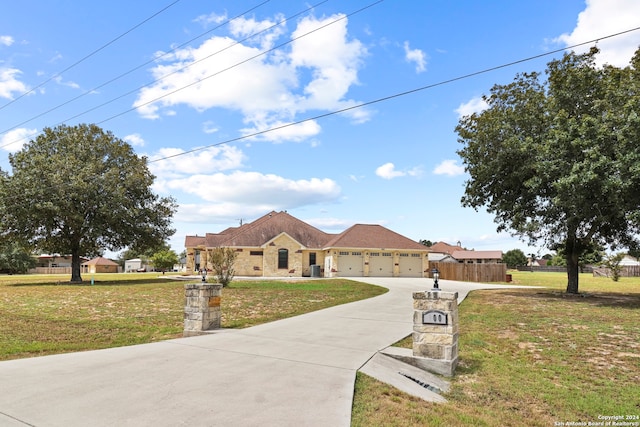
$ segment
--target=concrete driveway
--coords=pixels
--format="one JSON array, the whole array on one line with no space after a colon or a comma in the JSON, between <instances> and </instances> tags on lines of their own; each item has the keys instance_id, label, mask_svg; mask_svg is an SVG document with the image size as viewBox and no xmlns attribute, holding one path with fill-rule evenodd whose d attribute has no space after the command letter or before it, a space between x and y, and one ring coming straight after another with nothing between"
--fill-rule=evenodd
<instances>
[{"instance_id":1,"label":"concrete driveway","mask_svg":"<svg viewBox=\"0 0 640 427\"><path fill-rule=\"evenodd\" d=\"M227 330L208 335L126 347L0 362L0 426L259 426L348 426L350 422L355 374L376 352L409 335L412 330L412 293L432 288L432 279L386 278L363 278L356 280L388 287L390 292L377 297L241 330ZM471 289L505 288L505 286L442 281L442 290L458 292L460 302Z\"/></svg>"}]
</instances>

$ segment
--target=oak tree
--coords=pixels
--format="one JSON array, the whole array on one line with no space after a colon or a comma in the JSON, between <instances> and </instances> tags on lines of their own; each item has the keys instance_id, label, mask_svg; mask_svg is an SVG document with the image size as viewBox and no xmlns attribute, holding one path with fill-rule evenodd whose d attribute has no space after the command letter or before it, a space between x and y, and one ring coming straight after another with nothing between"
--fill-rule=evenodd
<instances>
[{"instance_id":1,"label":"oak tree","mask_svg":"<svg viewBox=\"0 0 640 427\"><path fill-rule=\"evenodd\" d=\"M12 171L0 180L0 194L3 198L2 223L5 237L11 240L23 242L40 251L70 254L72 258L71 282L81 282L80 256L93 256L106 250L118 250L125 247L144 248L162 243L174 233L170 223L177 206L172 198L162 198L151 191L154 177L149 171L146 158L138 156L129 144L93 124L82 124L74 126L61 125L55 128L45 128L41 134L29 142L19 151L9 156Z\"/></svg>"},{"instance_id":2,"label":"oak tree","mask_svg":"<svg viewBox=\"0 0 640 427\"><path fill-rule=\"evenodd\" d=\"M582 252L594 244L612 247L635 247L640 229L640 98L640 50L636 51L629 66L622 68L606 65L601 67L594 64L598 49L594 48L586 54L569 53L548 63L545 81L539 72L518 74L510 84L494 86L484 99L488 106L485 110L461 118L456 130L464 147L458 151L469 175L462 200L463 205L477 209L484 207L495 216L498 231L508 230L534 243L541 241L548 247L562 245L566 258L568 276L567 293L578 293L578 261Z\"/></svg>"}]
</instances>

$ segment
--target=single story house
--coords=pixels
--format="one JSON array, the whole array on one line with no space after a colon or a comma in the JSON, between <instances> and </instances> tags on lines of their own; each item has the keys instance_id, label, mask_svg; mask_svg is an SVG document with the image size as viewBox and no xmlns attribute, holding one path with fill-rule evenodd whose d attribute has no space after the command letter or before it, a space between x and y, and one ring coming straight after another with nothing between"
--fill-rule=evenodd
<instances>
[{"instance_id":1,"label":"single story house","mask_svg":"<svg viewBox=\"0 0 640 427\"><path fill-rule=\"evenodd\" d=\"M41 254L36 256L36 268L70 268L72 264L72 255L50 254ZM84 257L80 257L81 262L89 261L89 258Z\"/></svg>"},{"instance_id":2,"label":"single story house","mask_svg":"<svg viewBox=\"0 0 640 427\"><path fill-rule=\"evenodd\" d=\"M93 259L85 262L81 264L81 271L84 273L94 274L95 273L115 273L119 272L119 265L115 262L106 258L102 257L97 257Z\"/></svg>"},{"instance_id":3,"label":"single story house","mask_svg":"<svg viewBox=\"0 0 640 427\"><path fill-rule=\"evenodd\" d=\"M474 250L470 251L464 250L466 251L455 251L451 256L459 262L462 263L489 264L502 263L502 251L476 251Z\"/></svg>"},{"instance_id":4,"label":"single story house","mask_svg":"<svg viewBox=\"0 0 640 427\"><path fill-rule=\"evenodd\" d=\"M431 253L429 256L430 261L435 262L454 262L463 263L490 264L501 263L503 254L502 251L497 250L485 251L467 250L463 248L459 242L455 245L451 245L444 242L438 242L430 247Z\"/></svg>"},{"instance_id":5,"label":"single story house","mask_svg":"<svg viewBox=\"0 0 640 427\"><path fill-rule=\"evenodd\" d=\"M208 233L203 236L185 236L186 257L186 273L194 273L203 268L208 268L209 253L216 247L227 247L235 249L238 255L234 266L235 276L286 277L428 277L428 258L429 248L380 225L357 224L338 234L326 233L292 216L285 211L277 212L273 211L252 222L229 228L218 233Z\"/></svg>"}]
</instances>

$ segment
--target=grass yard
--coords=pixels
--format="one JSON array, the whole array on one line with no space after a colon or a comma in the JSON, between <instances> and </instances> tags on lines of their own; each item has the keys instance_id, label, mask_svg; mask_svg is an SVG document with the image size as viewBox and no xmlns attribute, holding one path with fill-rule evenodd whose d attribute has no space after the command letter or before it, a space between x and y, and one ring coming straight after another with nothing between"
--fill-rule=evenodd
<instances>
[{"instance_id":1,"label":"grass yard","mask_svg":"<svg viewBox=\"0 0 640 427\"><path fill-rule=\"evenodd\" d=\"M585 294L577 296L565 296L566 274L513 272L514 284L549 287L537 289L472 292L460 306L459 365L452 381L447 404L431 404L405 394L362 374L357 376L352 426L551 426L604 421L598 416L623 416L622 421L640 423L640 301L640 278L623 278L617 283L605 278L595 278L586 274L580 275L580 291ZM410 337L397 345L411 347Z\"/></svg>"},{"instance_id":2,"label":"grass yard","mask_svg":"<svg viewBox=\"0 0 640 427\"><path fill-rule=\"evenodd\" d=\"M153 342L183 336L184 282L158 278L158 273L129 273L125 274L93 274L94 285L90 285L91 276L85 275L85 285L70 285L68 276L29 275L25 276L0 276L0 360L4 360L75 351L88 350ZM385 293L384 288L341 279L300 281L235 281L222 291L222 328L241 328L284 318Z\"/></svg>"}]
</instances>

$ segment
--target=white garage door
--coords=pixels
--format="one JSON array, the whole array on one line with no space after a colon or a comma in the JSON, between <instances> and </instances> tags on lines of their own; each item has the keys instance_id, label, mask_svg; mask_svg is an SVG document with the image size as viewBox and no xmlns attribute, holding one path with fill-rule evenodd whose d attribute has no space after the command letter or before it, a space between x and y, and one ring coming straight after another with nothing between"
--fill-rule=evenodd
<instances>
[{"instance_id":1,"label":"white garage door","mask_svg":"<svg viewBox=\"0 0 640 427\"><path fill-rule=\"evenodd\" d=\"M338 255L338 277L361 277L363 274L363 260L361 252L341 251Z\"/></svg>"},{"instance_id":2,"label":"white garage door","mask_svg":"<svg viewBox=\"0 0 640 427\"><path fill-rule=\"evenodd\" d=\"M400 253L399 262L399 277L422 277L422 255L414 253Z\"/></svg>"},{"instance_id":3,"label":"white garage door","mask_svg":"<svg viewBox=\"0 0 640 427\"><path fill-rule=\"evenodd\" d=\"M393 277L393 258L392 253L388 252L371 252L369 260L369 276L374 277Z\"/></svg>"}]
</instances>

